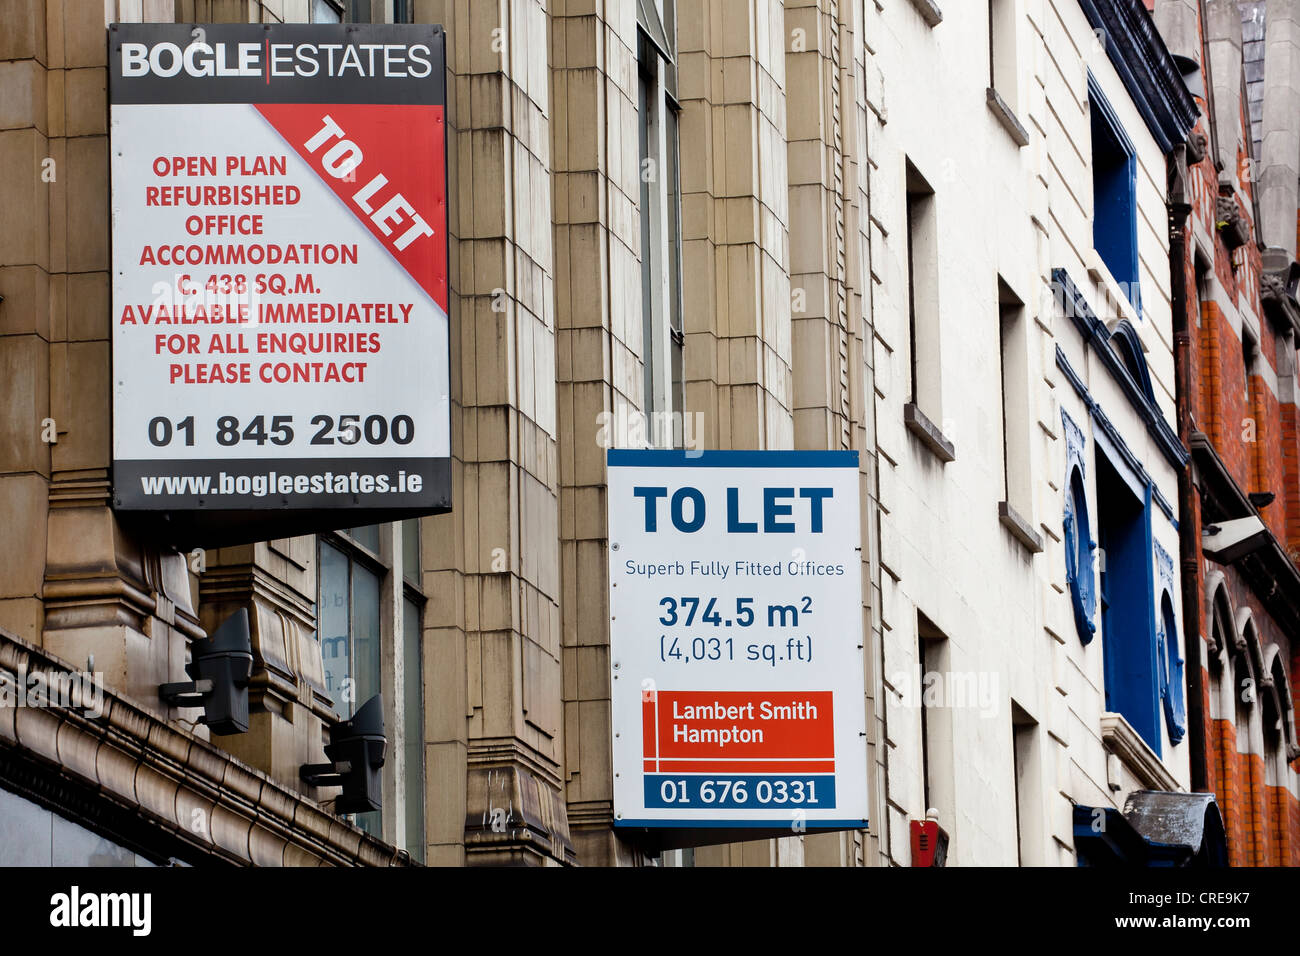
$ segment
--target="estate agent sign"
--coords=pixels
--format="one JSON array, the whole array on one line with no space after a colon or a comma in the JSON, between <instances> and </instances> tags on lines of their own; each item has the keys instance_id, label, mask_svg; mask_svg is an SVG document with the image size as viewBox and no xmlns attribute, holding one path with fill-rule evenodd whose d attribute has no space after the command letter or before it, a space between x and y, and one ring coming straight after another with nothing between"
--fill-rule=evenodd
<instances>
[{"instance_id":1,"label":"estate agent sign","mask_svg":"<svg viewBox=\"0 0 1300 956\"><path fill-rule=\"evenodd\" d=\"M300 530L446 510L451 504L443 32L435 26L118 25L109 28L111 119L114 499L120 511L167 512L183 524L197 513L224 515L227 521L269 510L296 513Z\"/></svg>"},{"instance_id":2,"label":"estate agent sign","mask_svg":"<svg viewBox=\"0 0 1300 956\"><path fill-rule=\"evenodd\" d=\"M790 829L794 831L867 827L866 718L859 508L859 473L857 452L612 450L608 452L610 625L615 823L625 827Z\"/></svg>"}]
</instances>

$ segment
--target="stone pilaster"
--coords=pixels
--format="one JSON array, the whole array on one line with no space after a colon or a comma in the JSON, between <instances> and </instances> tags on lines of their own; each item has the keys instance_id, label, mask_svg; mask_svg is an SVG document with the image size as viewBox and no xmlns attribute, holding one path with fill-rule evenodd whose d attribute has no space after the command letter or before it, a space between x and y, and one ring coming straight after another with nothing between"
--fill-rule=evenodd
<instances>
[{"instance_id":1,"label":"stone pilaster","mask_svg":"<svg viewBox=\"0 0 1300 956\"><path fill-rule=\"evenodd\" d=\"M554 98L551 131L554 238L556 253L556 370L560 433L560 539L564 678L565 772L568 812L579 861L584 865L637 864L642 852L613 835L607 549L604 447L616 436L616 424L643 410L643 362L639 194L637 25L634 4L574 4L551 0L551 79Z\"/></svg>"},{"instance_id":2,"label":"stone pilaster","mask_svg":"<svg viewBox=\"0 0 1300 956\"><path fill-rule=\"evenodd\" d=\"M574 862L561 780L564 740L560 699L559 530L553 251L550 223L550 107L546 8L540 0L503 4L416 0L415 21L441 23L447 31L450 294L452 367L453 513L424 520L423 573L430 604L426 613L425 655L436 661L426 683L427 774L447 791L429 794L428 862L552 864Z\"/></svg>"},{"instance_id":3,"label":"stone pilaster","mask_svg":"<svg viewBox=\"0 0 1300 956\"><path fill-rule=\"evenodd\" d=\"M783 5L777 0L743 3L707 2L678 4L679 92L681 103L681 165L686 404L690 411L703 413L707 448L790 448L793 442L789 253L785 88L786 74Z\"/></svg>"}]
</instances>

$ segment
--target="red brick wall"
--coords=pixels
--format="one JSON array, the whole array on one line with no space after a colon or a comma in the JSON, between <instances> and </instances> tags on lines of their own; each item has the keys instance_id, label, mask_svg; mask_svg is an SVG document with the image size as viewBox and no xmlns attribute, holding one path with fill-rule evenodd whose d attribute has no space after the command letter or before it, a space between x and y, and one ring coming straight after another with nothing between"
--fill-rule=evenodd
<instances>
[{"instance_id":1,"label":"red brick wall","mask_svg":"<svg viewBox=\"0 0 1300 956\"><path fill-rule=\"evenodd\" d=\"M1217 303L1205 301L1202 305L1199 402L1198 423L1210 438L1231 475L1243 489L1250 490L1254 456L1260 429L1259 418L1247 400L1245 371L1241 355L1241 341ZM1254 420L1254 441L1250 441L1249 420Z\"/></svg>"},{"instance_id":2,"label":"red brick wall","mask_svg":"<svg viewBox=\"0 0 1300 956\"><path fill-rule=\"evenodd\" d=\"M1188 301L1189 360L1187 394L1178 397L1192 418L1190 429L1205 432L1241 491L1274 491L1277 499L1260 513L1278 539L1300 548L1300 415L1293 404L1281 404L1259 374L1247 381L1240 336L1225 308L1245 310L1261 319L1258 361L1276 370L1277 350L1274 332L1264 314L1259 291L1260 255L1253 242L1231 255L1215 230L1214 200L1218 193L1218 178L1210 158L1190 171L1191 216L1216 238L1212 270L1220 287L1215 301L1199 302L1192 249L1184 263ZM1300 865L1300 800L1283 787L1268 786L1263 755L1238 752L1236 712L1213 718L1210 704L1218 689L1207 663L1201 668L1203 717L1206 746L1205 787L1215 793L1224 819L1231 866ZM1300 675L1300 636L1294 645L1269 616L1258 598L1231 567L1224 567L1232 608L1251 607L1262 649L1277 643L1290 669L1293 695ZM1212 624L1203 598L1205 579L1213 565L1198 560L1195 569L1196 615L1201 635L1209 635ZM1182 532L1199 542L1202 519L1198 496L1190 513L1179 514ZM1248 201L1252 184L1242 161L1239 194ZM1238 206L1249 220L1252 211L1246 203Z\"/></svg>"},{"instance_id":3,"label":"red brick wall","mask_svg":"<svg viewBox=\"0 0 1300 956\"><path fill-rule=\"evenodd\" d=\"M1263 755L1239 752L1235 714L1210 718L1209 703L1220 676L1203 669L1207 737L1207 787L1215 792L1225 823L1232 866L1300 866L1300 800L1284 788L1268 784ZM1223 571L1232 609L1250 608L1257 631L1261 653L1266 656L1275 643L1283 660L1290 662L1289 677L1294 696L1295 677L1300 661L1287 637L1267 614L1262 602L1232 567L1209 564L1201 565L1201 594L1206 567ZM1209 612L1201 601L1202 634L1210 634ZM1240 675L1234 675L1233 698L1241 694ZM1258 698L1252 707L1263 707Z\"/></svg>"}]
</instances>

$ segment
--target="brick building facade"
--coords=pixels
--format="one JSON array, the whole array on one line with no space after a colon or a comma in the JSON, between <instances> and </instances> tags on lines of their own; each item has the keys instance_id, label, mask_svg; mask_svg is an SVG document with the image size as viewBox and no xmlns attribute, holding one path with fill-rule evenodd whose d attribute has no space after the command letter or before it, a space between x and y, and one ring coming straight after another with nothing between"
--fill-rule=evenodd
<instances>
[{"instance_id":1,"label":"brick building facade","mask_svg":"<svg viewBox=\"0 0 1300 956\"><path fill-rule=\"evenodd\" d=\"M1300 789L1297 785L1296 678L1300 664L1300 542L1297 538L1296 336L1300 315L1295 299L1297 198L1296 191L1300 116L1291 105L1300 77L1294 66L1300 5L1281 2L1170 2L1156 3L1156 15L1169 43L1195 78L1201 115L1192 146L1171 163L1171 223L1175 232L1173 271L1177 312L1176 351L1180 369L1180 432L1194 457L1182 483L1182 563L1193 731L1198 752L1194 786L1215 793L1223 811L1231 865L1300 865ZM1218 541L1241 527L1258 532L1244 553L1221 549Z\"/></svg>"}]
</instances>

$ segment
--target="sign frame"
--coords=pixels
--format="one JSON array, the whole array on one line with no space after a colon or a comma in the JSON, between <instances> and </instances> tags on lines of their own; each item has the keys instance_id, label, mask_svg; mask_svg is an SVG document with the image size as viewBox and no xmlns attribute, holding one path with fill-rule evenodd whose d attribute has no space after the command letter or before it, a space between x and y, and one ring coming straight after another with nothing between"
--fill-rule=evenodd
<instances>
[{"instance_id":1,"label":"sign frame","mask_svg":"<svg viewBox=\"0 0 1300 956\"><path fill-rule=\"evenodd\" d=\"M445 32L435 24L113 24L108 26L112 226L112 504L122 523L178 546L232 544L441 513L452 510L451 378ZM274 141L282 166L260 180L255 162L223 166ZM146 201L144 182L183 197L199 194L184 187L231 187L160 211L156 189ZM280 186L275 198L240 204L238 190ZM317 251L306 265L272 265L290 249ZM340 132L314 142L304 131L318 123L333 123ZM170 159L213 161L172 171ZM176 251L205 258L196 265L170 258ZM289 280L278 294L264 280L278 275ZM352 248L351 260L322 249ZM289 189L301 202L277 201ZM155 335L169 337L149 355ZM252 159L274 161L269 148ZM219 367L222 381L204 380Z\"/></svg>"},{"instance_id":2,"label":"sign frame","mask_svg":"<svg viewBox=\"0 0 1300 956\"><path fill-rule=\"evenodd\" d=\"M859 456L856 451L706 451L609 449L607 454L611 733L615 828L636 832L664 848L870 827L869 790ZM791 802L797 785L804 794L797 808Z\"/></svg>"}]
</instances>

